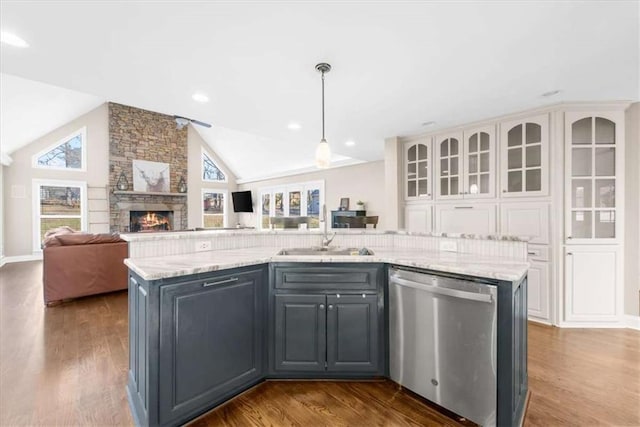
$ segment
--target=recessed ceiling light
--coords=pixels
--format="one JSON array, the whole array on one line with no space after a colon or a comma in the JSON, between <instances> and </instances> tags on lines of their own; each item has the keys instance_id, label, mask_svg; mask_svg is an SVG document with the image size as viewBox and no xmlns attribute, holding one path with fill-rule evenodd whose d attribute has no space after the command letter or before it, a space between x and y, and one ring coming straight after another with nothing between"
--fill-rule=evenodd
<instances>
[{"instance_id":1,"label":"recessed ceiling light","mask_svg":"<svg viewBox=\"0 0 640 427\"><path fill-rule=\"evenodd\" d=\"M562 91L558 90L551 90L553 91L549 91L542 94L543 97L551 97L555 95L556 95Z\"/></svg>"},{"instance_id":2,"label":"recessed ceiling light","mask_svg":"<svg viewBox=\"0 0 640 427\"><path fill-rule=\"evenodd\" d=\"M192 95L192 99L198 102L204 103L209 102L209 98L205 94L199 93L195 93Z\"/></svg>"},{"instance_id":3,"label":"recessed ceiling light","mask_svg":"<svg viewBox=\"0 0 640 427\"><path fill-rule=\"evenodd\" d=\"M301 129L301 125L300 124L295 122L292 122L287 125L288 129L293 130L299 130Z\"/></svg>"},{"instance_id":4,"label":"recessed ceiling light","mask_svg":"<svg viewBox=\"0 0 640 427\"><path fill-rule=\"evenodd\" d=\"M351 140L349 140L345 142L345 145L351 147L356 145L355 141Z\"/></svg>"},{"instance_id":5,"label":"recessed ceiling light","mask_svg":"<svg viewBox=\"0 0 640 427\"><path fill-rule=\"evenodd\" d=\"M420 124L424 127L426 127L435 125L436 122L434 121L427 121Z\"/></svg>"},{"instance_id":6,"label":"recessed ceiling light","mask_svg":"<svg viewBox=\"0 0 640 427\"><path fill-rule=\"evenodd\" d=\"M16 35L12 33L4 31L0 33L0 42L11 46L23 48L29 47L29 44L24 40Z\"/></svg>"}]
</instances>

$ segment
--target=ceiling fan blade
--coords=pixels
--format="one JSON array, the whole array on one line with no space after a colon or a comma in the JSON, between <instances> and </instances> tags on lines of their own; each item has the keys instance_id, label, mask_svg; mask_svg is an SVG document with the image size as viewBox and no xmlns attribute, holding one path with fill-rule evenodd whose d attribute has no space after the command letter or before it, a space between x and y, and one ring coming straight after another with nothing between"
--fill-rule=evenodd
<instances>
[{"instance_id":1,"label":"ceiling fan blade","mask_svg":"<svg viewBox=\"0 0 640 427\"><path fill-rule=\"evenodd\" d=\"M209 128L213 127L211 126L213 125L204 122L193 119L190 119L191 122L195 124Z\"/></svg>"}]
</instances>

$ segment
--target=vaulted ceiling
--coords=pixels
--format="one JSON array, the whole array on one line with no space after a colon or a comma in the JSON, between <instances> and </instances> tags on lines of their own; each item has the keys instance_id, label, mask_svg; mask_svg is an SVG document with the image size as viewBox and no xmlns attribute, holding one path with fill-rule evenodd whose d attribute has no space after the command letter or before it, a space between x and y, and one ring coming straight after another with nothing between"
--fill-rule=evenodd
<instances>
[{"instance_id":1,"label":"vaulted ceiling","mask_svg":"<svg viewBox=\"0 0 640 427\"><path fill-rule=\"evenodd\" d=\"M55 108L34 109L37 99L21 99L17 86L25 82L12 76L56 86L68 94L56 102L73 104L81 111L93 102L112 101L164 113L182 115L213 123L214 129L197 129L240 179L250 179L310 167L320 135L320 77L313 67L320 61L329 62L334 68L326 77L327 138L339 162L344 163L382 159L384 138L436 129L564 100L639 100L639 9L636 1L510 2L118 2L72 2L56 0L23 2L3 1L0 5L1 28L25 39L31 47L23 49L2 45L0 63L2 75L2 150L12 151L55 123L69 117L56 114ZM206 94L211 100L203 105L190 98L195 91ZM561 90L554 98L541 97L542 92ZM290 122L300 123L300 130L287 129ZM7 99L4 92L9 85L14 93ZM436 121L434 126L425 129L423 122ZM346 140L354 140L355 146L345 146Z\"/></svg>"}]
</instances>

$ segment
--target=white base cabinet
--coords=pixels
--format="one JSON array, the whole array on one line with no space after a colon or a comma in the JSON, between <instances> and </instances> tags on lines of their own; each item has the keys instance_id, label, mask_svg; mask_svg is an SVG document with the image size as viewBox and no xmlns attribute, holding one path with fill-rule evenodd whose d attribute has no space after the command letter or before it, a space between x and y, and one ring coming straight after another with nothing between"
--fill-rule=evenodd
<instances>
[{"instance_id":1,"label":"white base cabinet","mask_svg":"<svg viewBox=\"0 0 640 427\"><path fill-rule=\"evenodd\" d=\"M407 231L418 232L424 232L428 233L432 231L432 215L433 209L432 205L427 205L420 204L416 205L405 205L405 228Z\"/></svg>"},{"instance_id":2,"label":"white base cabinet","mask_svg":"<svg viewBox=\"0 0 640 427\"><path fill-rule=\"evenodd\" d=\"M497 229L496 215L497 205L488 203L484 204L478 203L471 204L467 203L458 203L454 204L439 204L435 206L435 228L437 232L459 233L470 234L497 234Z\"/></svg>"},{"instance_id":3,"label":"white base cabinet","mask_svg":"<svg viewBox=\"0 0 640 427\"><path fill-rule=\"evenodd\" d=\"M550 271L548 262L535 261L531 260L528 275L528 314L530 318L546 323L551 323L550 312Z\"/></svg>"},{"instance_id":4,"label":"white base cabinet","mask_svg":"<svg viewBox=\"0 0 640 427\"><path fill-rule=\"evenodd\" d=\"M622 318L622 287L623 283L622 258L619 246L574 245L565 247L565 300L564 321L572 323L592 323L596 324L609 323L619 323Z\"/></svg>"}]
</instances>

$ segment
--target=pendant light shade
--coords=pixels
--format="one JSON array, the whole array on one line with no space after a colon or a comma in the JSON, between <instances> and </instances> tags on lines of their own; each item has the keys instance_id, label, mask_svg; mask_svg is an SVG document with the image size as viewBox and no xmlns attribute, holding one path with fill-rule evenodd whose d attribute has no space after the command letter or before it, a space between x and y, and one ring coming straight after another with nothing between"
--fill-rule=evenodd
<instances>
[{"instance_id":1,"label":"pendant light shade","mask_svg":"<svg viewBox=\"0 0 640 427\"><path fill-rule=\"evenodd\" d=\"M316 149L315 160L316 167L321 168L328 168L330 164L331 153L329 145L325 138L325 122L324 99L324 75L331 70L331 66L326 63L318 63L315 68L321 73L322 89L322 138Z\"/></svg>"}]
</instances>

